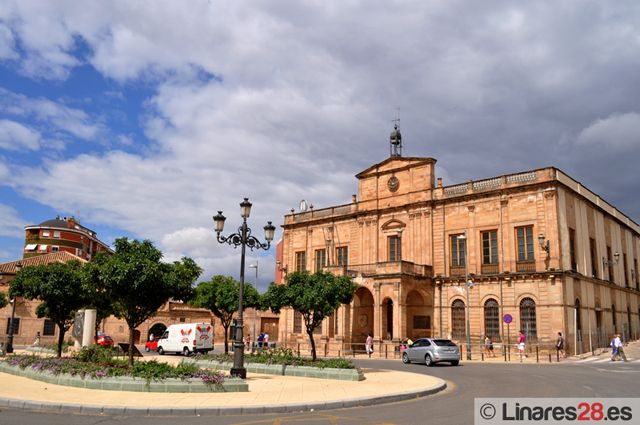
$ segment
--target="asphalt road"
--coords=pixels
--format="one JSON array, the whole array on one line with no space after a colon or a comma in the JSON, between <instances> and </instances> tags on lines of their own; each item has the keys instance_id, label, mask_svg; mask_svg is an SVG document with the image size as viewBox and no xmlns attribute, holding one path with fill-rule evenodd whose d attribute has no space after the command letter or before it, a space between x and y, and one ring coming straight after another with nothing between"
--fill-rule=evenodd
<instances>
[{"instance_id":1,"label":"asphalt road","mask_svg":"<svg viewBox=\"0 0 640 425\"><path fill-rule=\"evenodd\" d=\"M397 403L329 411L282 414L232 416L186 417L147 417L62 415L47 413L37 413L8 409L0 411L0 425L78 425L101 424L110 425L134 423L143 425L210 424L240 425L277 424L310 425L341 424L425 424L456 425L473 423L473 397L603 397L637 397L640 386L640 363L615 363L583 364L573 363L547 365L511 364L462 364L457 367L440 365L428 368L423 365L404 365L398 360L363 360L356 362L360 367L404 370L436 376L448 381L449 389L436 395Z\"/></svg>"}]
</instances>

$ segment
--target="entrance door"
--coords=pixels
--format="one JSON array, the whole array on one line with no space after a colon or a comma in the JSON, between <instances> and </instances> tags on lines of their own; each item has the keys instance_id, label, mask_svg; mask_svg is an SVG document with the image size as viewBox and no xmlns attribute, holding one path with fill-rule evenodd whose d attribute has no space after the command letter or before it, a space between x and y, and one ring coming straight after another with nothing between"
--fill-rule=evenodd
<instances>
[{"instance_id":1,"label":"entrance door","mask_svg":"<svg viewBox=\"0 0 640 425\"><path fill-rule=\"evenodd\" d=\"M260 332L264 332L268 333L270 342L276 341L278 337L279 326L278 324L279 318L272 318L262 317L260 325Z\"/></svg>"}]
</instances>

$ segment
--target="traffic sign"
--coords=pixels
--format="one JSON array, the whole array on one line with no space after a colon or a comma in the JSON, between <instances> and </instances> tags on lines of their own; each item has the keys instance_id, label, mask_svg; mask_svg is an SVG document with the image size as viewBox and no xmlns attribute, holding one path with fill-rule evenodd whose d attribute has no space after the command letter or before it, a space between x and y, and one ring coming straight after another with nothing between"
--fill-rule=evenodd
<instances>
[{"instance_id":1,"label":"traffic sign","mask_svg":"<svg viewBox=\"0 0 640 425\"><path fill-rule=\"evenodd\" d=\"M513 317L509 314L505 314L503 317L503 319L504 323L509 324L513 321Z\"/></svg>"}]
</instances>

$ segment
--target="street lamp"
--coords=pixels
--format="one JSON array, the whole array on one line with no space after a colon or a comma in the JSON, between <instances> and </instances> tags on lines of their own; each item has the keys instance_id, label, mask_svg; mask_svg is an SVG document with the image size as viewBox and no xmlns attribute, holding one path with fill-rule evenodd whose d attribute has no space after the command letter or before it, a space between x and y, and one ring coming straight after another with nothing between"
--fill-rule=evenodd
<instances>
[{"instance_id":1,"label":"street lamp","mask_svg":"<svg viewBox=\"0 0 640 425\"><path fill-rule=\"evenodd\" d=\"M270 221L264 227L266 243L262 243L255 237L251 235L251 230L247 225L247 219L250 215L251 208L252 204L248 201L246 197L240 204L243 222L237 232L226 237L220 235L224 228L226 217L222 215L222 211L218 211L218 214L213 217L218 243L226 243L235 247L241 246L240 284L238 316L237 320L235 341L234 342L234 363L230 372L231 376L238 377L242 379L246 379L246 370L244 366L243 320L244 273L245 269L245 255L246 247L266 250L270 248L270 242L274 239L275 228Z\"/></svg>"},{"instance_id":2,"label":"street lamp","mask_svg":"<svg viewBox=\"0 0 640 425\"><path fill-rule=\"evenodd\" d=\"M254 347L256 343L256 326L257 312L257 308L254 308L253 325L252 333L251 350L252 354L254 351ZM251 268L255 268L255 283L256 289L257 291L258 283L258 261L257 259L255 264L250 264L249 267Z\"/></svg>"},{"instance_id":3,"label":"street lamp","mask_svg":"<svg viewBox=\"0 0 640 425\"><path fill-rule=\"evenodd\" d=\"M466 233L458 236L457 239L464 243L464 255L465 277L466 301L466 350L467 360L471 360L471 352L470 329L470 307L469 303L470 299L469 294L469 279L468 272L467 249L467 238Z\"/></svg>"},{"instance_id":4,"label":"street lamp","mask_svg":"<svg viewBox=\"0 0 640 425\"><path fill-rule=\"evenodd\" d=\"M9 326L9 333L7 341L6 350L5 348L6 353L13 353L14 326L15 318L15 312L17 301L17 297L14 295L13 299L10 301L12 304L12 311ZM15 274L17 275L22 268L21 262L17 262L15 266Z\"/></svg>"}]
</instances>

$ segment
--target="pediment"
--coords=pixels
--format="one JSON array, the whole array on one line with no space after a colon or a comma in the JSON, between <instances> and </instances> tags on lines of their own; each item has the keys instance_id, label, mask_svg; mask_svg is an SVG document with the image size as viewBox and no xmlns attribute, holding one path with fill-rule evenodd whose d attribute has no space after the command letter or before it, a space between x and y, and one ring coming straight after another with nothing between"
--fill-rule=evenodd
<instances>
[{"instance_id":1,"label":"pediment","mask_svg":"<svg viewBox=\"0 0 640 425\"><path fill-rule=\"evenodd\" d=\"M407 225L403 222L394 218L395 219L391 219L383 224L382 223L381 230L384 231L394 231L400 229L404 229Z\"/></svg>"},{"instance_id":2,"label":"pediment","mask_svg":"<svg viewBox=\"0 0 640 425\"><path fill-rule=\"evenodd\" d=\"M425 157L391 157L383 161L370 167L356 175L356 178L361 179L381 174L385 174L398 171L409 169L417 166L436 163L436 159Z\"/></svg>"}]
</instances>

